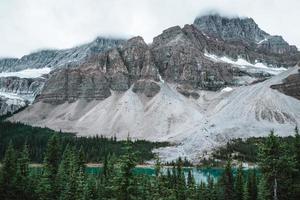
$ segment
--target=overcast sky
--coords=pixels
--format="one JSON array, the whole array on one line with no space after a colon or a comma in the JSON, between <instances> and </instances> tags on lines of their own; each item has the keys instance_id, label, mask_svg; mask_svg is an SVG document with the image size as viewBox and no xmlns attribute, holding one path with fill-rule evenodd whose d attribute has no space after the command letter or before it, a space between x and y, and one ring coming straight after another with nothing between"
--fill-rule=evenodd
<instances>
[{"instance_id":1,"label":"overcast sky","mask_svg":"<svg viewBox=\"0 0 300 200\"><path fill-rule=\"evenodd\" d=\"M69 48L92 40L97 36L129 37L139 35L143 37L148 43L152 42L152 38L160 33L165 29L171 26L178 25L191 24L196 16L213 10L218 11L227 16L245 16L252 17L262 29L271 34L282 35L290 44L294 44L300 47L300 28L299 24L300 16L300 0L0 0L0 57L20 57L31 52L46 48Z\"/></svg>"}]
</instances>

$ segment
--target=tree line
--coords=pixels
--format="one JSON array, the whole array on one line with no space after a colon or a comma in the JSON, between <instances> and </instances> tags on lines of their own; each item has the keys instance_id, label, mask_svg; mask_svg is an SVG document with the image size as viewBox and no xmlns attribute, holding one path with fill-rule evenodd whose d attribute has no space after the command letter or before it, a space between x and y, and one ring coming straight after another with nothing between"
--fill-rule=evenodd
<instances>
[{"instance_id":1,"label":"tree line","mask_svg":"<svg viewBox=\"0 0 300 200\"><path fill-rule=\"evenodd\" d=\"M272 132L260 146L258 156L258 169L244 170L241 163L234 175L229 157L222 175L218 180L208 177L208 181L197 183L191 170L186 177L183 168L184 161L180 158L175 162L171 168L163 168L158 158L155 165L155 175L135 174L133 170L137 164L137 151L133 149L133 142L127 140L123 150L123 154L117 157L113 154L106 154L103 158L103 169L100 175L88 174L85 169L86 158L83 148L78 149L72 144L68 144L61 153L61 141L58 135L54 135L49 139L44 156L42 171L34 174L29 167L30 159L28 145L24 144L22 150L16 150L12 142L7 147L0 172L0 199L7 200L29 199L34 200L86 200L90 199L121 200L221 200L295 200L300 198L300 138L297 128L296 133L291 143L284 143Z\"/></svg>"},{"instance_id":2,"label":"tree line","mask_svg":"<svg viewBox=\"0 0 300 200\"><path fill-rule=\"evenodd\" d=\"M4 158L5 151L11 141L14 145L15 150L21 151L25 142L26 142L31 162L38 163L42 163L48 140L54 135L56 134L60 141L61 145L61 153L67 145L74 146L78 151L81 147L85 154L87 162L103 162L104 155L114 153L117 157L123 154L123 148L126 144L126 141L118 141L115 137L107 138L102 136L82 137L77 137L71 133L59 132L46 128L34 127L20 123L12 123L8 121L0 121L0 160ZM133 142L133 150L140 152L136 155L139 163L143 163L143 162L154 158L154 153L152 153L152 149L170 145L166 142L153 142L142 140L137 140Z\"/></svg>"}]
</instances>

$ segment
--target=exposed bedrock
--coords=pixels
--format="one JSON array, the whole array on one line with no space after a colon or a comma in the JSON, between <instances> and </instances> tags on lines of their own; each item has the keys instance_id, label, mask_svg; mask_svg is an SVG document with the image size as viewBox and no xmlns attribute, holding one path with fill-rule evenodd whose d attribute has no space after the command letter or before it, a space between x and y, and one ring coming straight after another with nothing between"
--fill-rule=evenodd
<instances>
[{"instance_id":1,"label":"exposed bedrock","mask_svg":"<svg viewBox=\"0 0 300 200\"><path fill-rule=\"evenodd\" d=\"M293 97L299 100L300 100L300 69L297 74L293 74L289 76L285 79L283 81L281 84L272 85L271 87L272 89L276 89L281 92L285 94Z\"/></svg>"}]
</instances>

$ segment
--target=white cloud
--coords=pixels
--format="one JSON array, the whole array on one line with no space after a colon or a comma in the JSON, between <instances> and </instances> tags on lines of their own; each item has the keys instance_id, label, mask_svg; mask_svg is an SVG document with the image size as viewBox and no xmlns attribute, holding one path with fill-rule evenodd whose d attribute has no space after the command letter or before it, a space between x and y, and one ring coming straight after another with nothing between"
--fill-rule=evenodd
<instances>
[{"instance_id":1,"label":"white cloud","mask_svg":"<svg viewBox=\"0 0 300 200\"><path fill-rule=\"evenodd\" d=\"M261 28L272 34L282 35L289 43L295 44L300 48L300 29L298 25L300 16L298 9L300 6L300 1L296 0L182 0L0 0L0 57L13 56L19 57L41 48L67 48L90 41L100 35L118 37L129 37L137 35L143 36L147 42L151 42L153 37L157 35L170 26L188 24L192 23L195 17L202 13L206 13L211 10L216 10L221 12L226 15L235 16L248 16L254 18Z\"/></svg>"}]
</instances>

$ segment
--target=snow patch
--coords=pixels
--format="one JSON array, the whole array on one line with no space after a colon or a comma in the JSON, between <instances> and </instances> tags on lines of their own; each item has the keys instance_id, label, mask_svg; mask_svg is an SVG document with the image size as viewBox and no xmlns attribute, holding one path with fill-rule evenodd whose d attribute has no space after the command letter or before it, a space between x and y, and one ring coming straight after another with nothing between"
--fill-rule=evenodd
<instances>
[{"instance_id":1,"label":"snow patch","mask_svg":"<svg viewBox=\"0 0 300 200\"><path fill-rule=\"evenodd\" d=\"M276 75L284 71L286 71L286 68L280 67L281 68L269 67L263 63L259 62L257 62L254 64L251 63L242 58L239 57L237 60L234 60L225 56L221 57L218 56L213 54L205 53L204 54L205 56L211 60L217 62L223 62L227 63L232 64L242 69L244 69L248 70L252 72L263 72L268 73L272 75Z\"/></svg>"},{"instance_id":2,"label":"snow patch","mask_svg":"<svg viewBox=\"0 0 300 200\"><path fill-rule=\"evenodd\" d=\"M0 77L11 77L28 78L36 78L40 77L45 74L49 74L51 72L51 68L47 67L43 67L45 68L33 69L27 69L15 72L2 72L0 73Z\"/></svg>"},{"instance_id":3,"label":"snow patch","mask_svg":"<svg viewBox=\"0 0 300 200\"><path fill-rule=\"evenodd\" d=\"M161 83L164 83L164 81L161 76L162 75L158 74L159 79Z\"/></svg>"},{"instance_id":4,"label":"snow patch","mask_svg":"<svg viewBox=\"0 0 300 200\"><path fill-rule=\"evenodd\" d=\"M259 42L256 43L259 44L260 44L268 40L268 38L264 38L264 39L259 41Z\"/></svg>"},{"instance_id":5,"label":"snow patch","mask_svg":"<svg viewBox=\"0 0 300 200\"><path fill-rule=\"evenodd\" d=\"M234 89L230 87L226 87L222 89L221 92L229 92L233 90Z\"/></svg>"}]
</instances>

